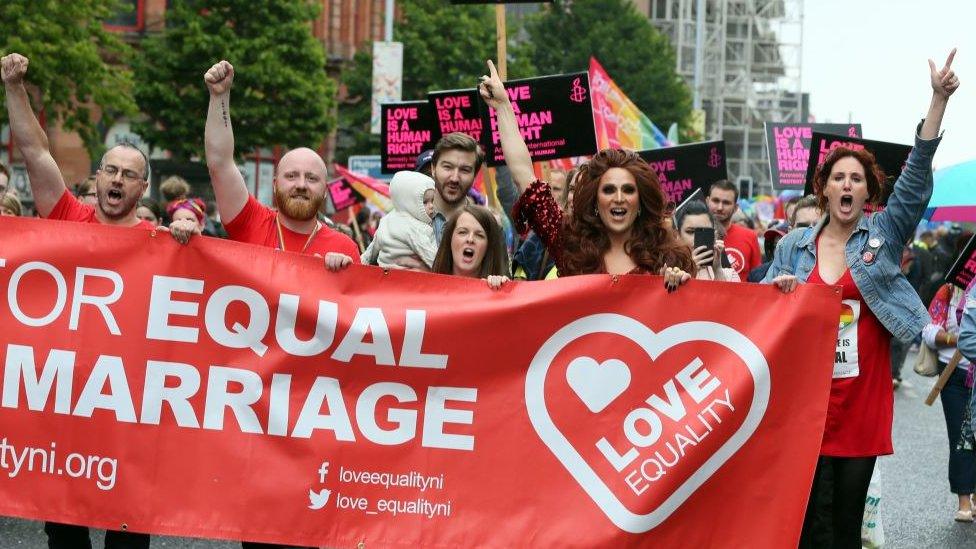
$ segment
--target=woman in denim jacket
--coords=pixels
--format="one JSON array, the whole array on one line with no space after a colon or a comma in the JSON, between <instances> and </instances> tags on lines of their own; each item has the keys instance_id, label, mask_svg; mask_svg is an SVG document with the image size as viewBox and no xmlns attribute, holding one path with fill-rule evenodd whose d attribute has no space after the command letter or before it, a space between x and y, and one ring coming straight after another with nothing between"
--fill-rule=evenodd
<instances>
[{"instance_id":1,"label":"woman in denim jacket","mask_svg":"<svg viewBox=\"0 0 976 549\"><path fill-rule=\"evenodd\" d=\"M871 152L840 147L829 153L814 177L814 188L825 217L812 229L793 231L780 241L764 282L774 284L787 293L799 283L818 283L840 286L843 296L832 384L821 451L799 546L812 546L813 522L817 507L816 495L823 470L829 469L833 480L832 521L833 548L860 547L860 532L866 494L877 456L892 454L891 433L893 402L889 355L891 335L905 342L914 339L930 321L926 309L900 269L901 250L921 219L932 192L932 158L940 140L939 130L949 96L959 87L958 79L950 68L956 50L951 52L942 70L929 60L932 97L928 113L917 129L915 145L883 211L865 216L864 206L881 198L885 177Z\"/></svg>"}]
</instances>

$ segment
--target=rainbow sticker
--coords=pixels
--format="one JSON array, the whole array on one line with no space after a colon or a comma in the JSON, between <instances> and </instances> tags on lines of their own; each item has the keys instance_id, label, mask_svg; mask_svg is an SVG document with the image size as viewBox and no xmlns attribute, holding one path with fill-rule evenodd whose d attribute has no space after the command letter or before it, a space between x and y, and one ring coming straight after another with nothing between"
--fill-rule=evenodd
<instances>
[{"instance_id":1,"label":"rainbow sticker","mask_svg":"<svg viewBox=\"0 0 976 549\"><path fill-rule=\"evenodd\" d=\"M839 329L843 329L853 323L855 319L853 308L847 303L842 303L842 306L839 321Z\"/></svg>"}]
</instances>

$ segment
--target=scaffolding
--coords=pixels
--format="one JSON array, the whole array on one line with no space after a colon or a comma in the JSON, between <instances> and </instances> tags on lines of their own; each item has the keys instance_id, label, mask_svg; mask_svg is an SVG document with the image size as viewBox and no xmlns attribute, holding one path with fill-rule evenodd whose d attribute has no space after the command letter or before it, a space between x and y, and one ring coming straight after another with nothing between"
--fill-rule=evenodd
<instances>
[{"instance_id":1,"label":"scaffolding","mask_svg":"<svg viewBox=\"0 0 976 549\"><path fill-rule=\"evenodd\" d=\"M648 15L653 24L669 38L676 53L676 68L696 94L705 113L705 139L725 139L730 180L752 181L755 192L771 192L767 153L764 142L763 123L767 121L806 121L808 117L808 98L801 90L803 0L633 0L636 7ZM699 40L701 44L701 68L697 85L695 81L695 56ZM698 5L705 6L703 21L698 21Z\"/></svg>"}]
</instances>

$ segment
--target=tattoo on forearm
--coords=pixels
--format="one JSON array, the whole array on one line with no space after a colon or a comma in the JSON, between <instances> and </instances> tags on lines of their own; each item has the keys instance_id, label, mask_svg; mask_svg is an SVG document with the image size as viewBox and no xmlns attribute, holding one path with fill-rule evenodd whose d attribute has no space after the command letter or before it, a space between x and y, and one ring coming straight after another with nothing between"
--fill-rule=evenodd
<instances>
[{"instance_id":1,"label":"tattoo on forearm","mask_svg":"<svg viewBox=\"0 0 976 549\"><path fill-rule=\"evenodd\" d=\"M225 127L229 127L229 119L228 117L226 101L222 101L221 104L222 112L222 116Z\"/></svg>"}]
</instances>

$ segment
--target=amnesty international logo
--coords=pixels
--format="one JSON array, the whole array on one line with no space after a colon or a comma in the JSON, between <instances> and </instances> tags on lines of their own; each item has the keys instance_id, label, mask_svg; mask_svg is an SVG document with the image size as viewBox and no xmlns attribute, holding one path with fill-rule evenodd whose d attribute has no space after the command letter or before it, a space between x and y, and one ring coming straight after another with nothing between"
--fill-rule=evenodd
<instances>
[{"instance_id":1,"label":"amnesty international logo","mask_svg":"<svg viewBox=\"0 0 976 549\"><path fill-rule=\"evenodd\" d=\"M571 101L578 103L582 103L586 100L587 96L587 89L580 85L581 77L573 80L571 92L569 97Z\"/></svg>"},{"instance_id":2,"label":"amnesty international logo","mask_svg":"<svg viewBox=\"0 0 976 549\"><path fill-rule=\"evenodd\" d=\"M709 152L709 155L707 161L707 166L714 168L718 168L722 161L722 156L719 152L717 147L712 147Z\"/></svg>"}]
</instances>

